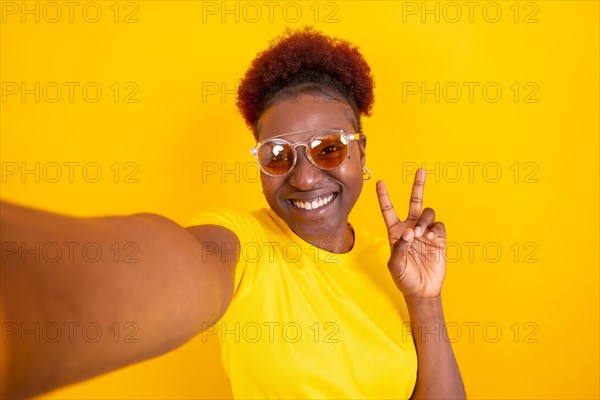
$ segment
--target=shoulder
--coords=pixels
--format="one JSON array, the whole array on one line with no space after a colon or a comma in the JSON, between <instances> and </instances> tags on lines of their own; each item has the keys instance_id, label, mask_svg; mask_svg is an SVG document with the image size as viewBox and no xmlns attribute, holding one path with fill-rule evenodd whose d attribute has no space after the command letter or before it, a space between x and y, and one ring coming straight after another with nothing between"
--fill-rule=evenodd
<instances>
[{"instance_id":1,"label":"shoulder","mask_svg":"<svg viewBox=\"0 0 600 400\"><path fill-rule=\"evenodd\" d=\"M211 224L241 223L248 220L251 215L251 213L225 208L212 208L210 209L204 210L197 213L186 223L186 226L191 226Z\"/></svg>"},{"instance_id":2,"label":"shoulder","mask_svg":"<svg viewBox=\"0 0 600 400\"><path fill-rule=\"evenodd\" d=\"M233 232L241 243L251 240L255 240L259 236L264 235L264 226L265 224L263 215L266 214L265 209L253 212L247 212L224 208L214 208L199 212L190 219L186 224L189 230L199 226L206 226L208 225L221 227Z\"/></svg>"}]
</instances>

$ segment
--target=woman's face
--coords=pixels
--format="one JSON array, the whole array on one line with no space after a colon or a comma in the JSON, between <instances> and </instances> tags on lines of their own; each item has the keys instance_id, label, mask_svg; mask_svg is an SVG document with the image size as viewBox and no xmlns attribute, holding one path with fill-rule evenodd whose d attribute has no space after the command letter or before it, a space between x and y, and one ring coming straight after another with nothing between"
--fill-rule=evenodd
<instances>
[{"instance_id":1,"label":"woman's face","mask_svg":"<svg viewBox=\"0 0 600 400\"><path fill-rule=\"evenodd\" d=\"M320 243L319 247L326 243L344 247L348 232L348 217L361 192L363 183L362 169L365 164L365 139L358 141L351 141L347 159L340 167L332 170L323 170L316 167L308 160L304 146L297 146L298 158L293 170L286 175L274 177L261 173L261 179L265 197L269 205L288 225L292 230L306 241L313 244ZM349 133L355 133L355 124L351 107L344 102L326 99L312 94L304 94L291 100L284 100L275 103L266 109L261 116L259 122L258 140L261 141L284 133L300 131L309 131L287 136L283 138L291 143L308 140L316 133L309 130L326 129L341 129ZM329 203L315 209L300 208L294 205L294 201L309 202L330 197L334 198Z\"/></svg>"}]
</instances>

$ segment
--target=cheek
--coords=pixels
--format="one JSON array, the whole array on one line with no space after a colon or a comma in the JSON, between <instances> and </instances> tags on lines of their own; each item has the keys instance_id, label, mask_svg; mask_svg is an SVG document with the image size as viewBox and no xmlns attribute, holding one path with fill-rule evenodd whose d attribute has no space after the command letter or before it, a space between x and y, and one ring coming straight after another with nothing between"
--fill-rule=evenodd
<instances>
[{"instance_id":1,"label":"cheek","mask_svg":"<svg viewBox=\"0 0 600 400\"><path fill-rule=\"evenodd\" d=\"M273 177L265 174L261 172L261 183L265 197L273 196L274 194L282 184L282 178Z\"/></svg>"},{"instance_id":2,"label":"cheek","mask_svg":"<svg viewBox=\"0 0 600 400\"><path fill-rule=\"evenodd\" d=\"M360 150L356 147L354 147L344 165L346 172L347 177L353 180L357 180L362 182L362 167L363 167L360 155Z\"/></svg>"},{"instance_id":3,"label":"cheek","mask_svg":"<svg viewBox=\"0 0 600 400\"><path fill-rule=\"evenodd\" d=\"M362 172L362 164L360 158L360 152L355 147L348 158L339 170L332 174L337 180L342 182L348 191L361 193L363 181Z\"/></svg>"}]
</instances>

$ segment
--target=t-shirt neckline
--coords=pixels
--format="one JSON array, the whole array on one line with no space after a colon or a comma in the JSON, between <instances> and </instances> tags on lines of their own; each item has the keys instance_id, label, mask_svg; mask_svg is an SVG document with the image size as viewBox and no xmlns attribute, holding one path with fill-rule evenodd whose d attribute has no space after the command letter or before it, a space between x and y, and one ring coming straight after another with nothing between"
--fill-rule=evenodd
<instances>
[{"instance_id":1,"label":"t-shirt neckline","mask_svg":"<svg viewBox=\"0 0 600 400\"><path fill-rule=\"evenodd\" d=\"M293 231L281 217L280 217L271 209L266 207L262 209L275 221L276 225L282 229L287 236L301 247L301 250L312 257L317 257L320 261L327 262L347 261L355 259L360 252L360 248L363 242L362 237L362 232L349 224L354 233L354 244L350 251L343 253L336 253L327 251L307 242Z\"/></svg>"}]
</instances>

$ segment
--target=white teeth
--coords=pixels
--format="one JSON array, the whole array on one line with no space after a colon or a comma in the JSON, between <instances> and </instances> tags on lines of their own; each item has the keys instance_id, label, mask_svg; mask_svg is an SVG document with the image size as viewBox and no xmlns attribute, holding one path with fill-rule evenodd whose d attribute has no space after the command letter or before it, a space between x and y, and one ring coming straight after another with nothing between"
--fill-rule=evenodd
<instances>
[{"instance_id":1,"label":"white teeth","mask_svg":"<svg viewBox=\"0 0 600 400\"><path fill-rule=\"evenodd\" d=\"M300 208L309 210L313 210L321 207L329 203L333 199L334 195L335 194L330 194L330 195L316 199L311 202L303 202L295 200L292 200L292 204L297 207Z\"/></svg>"}]
</instances>

